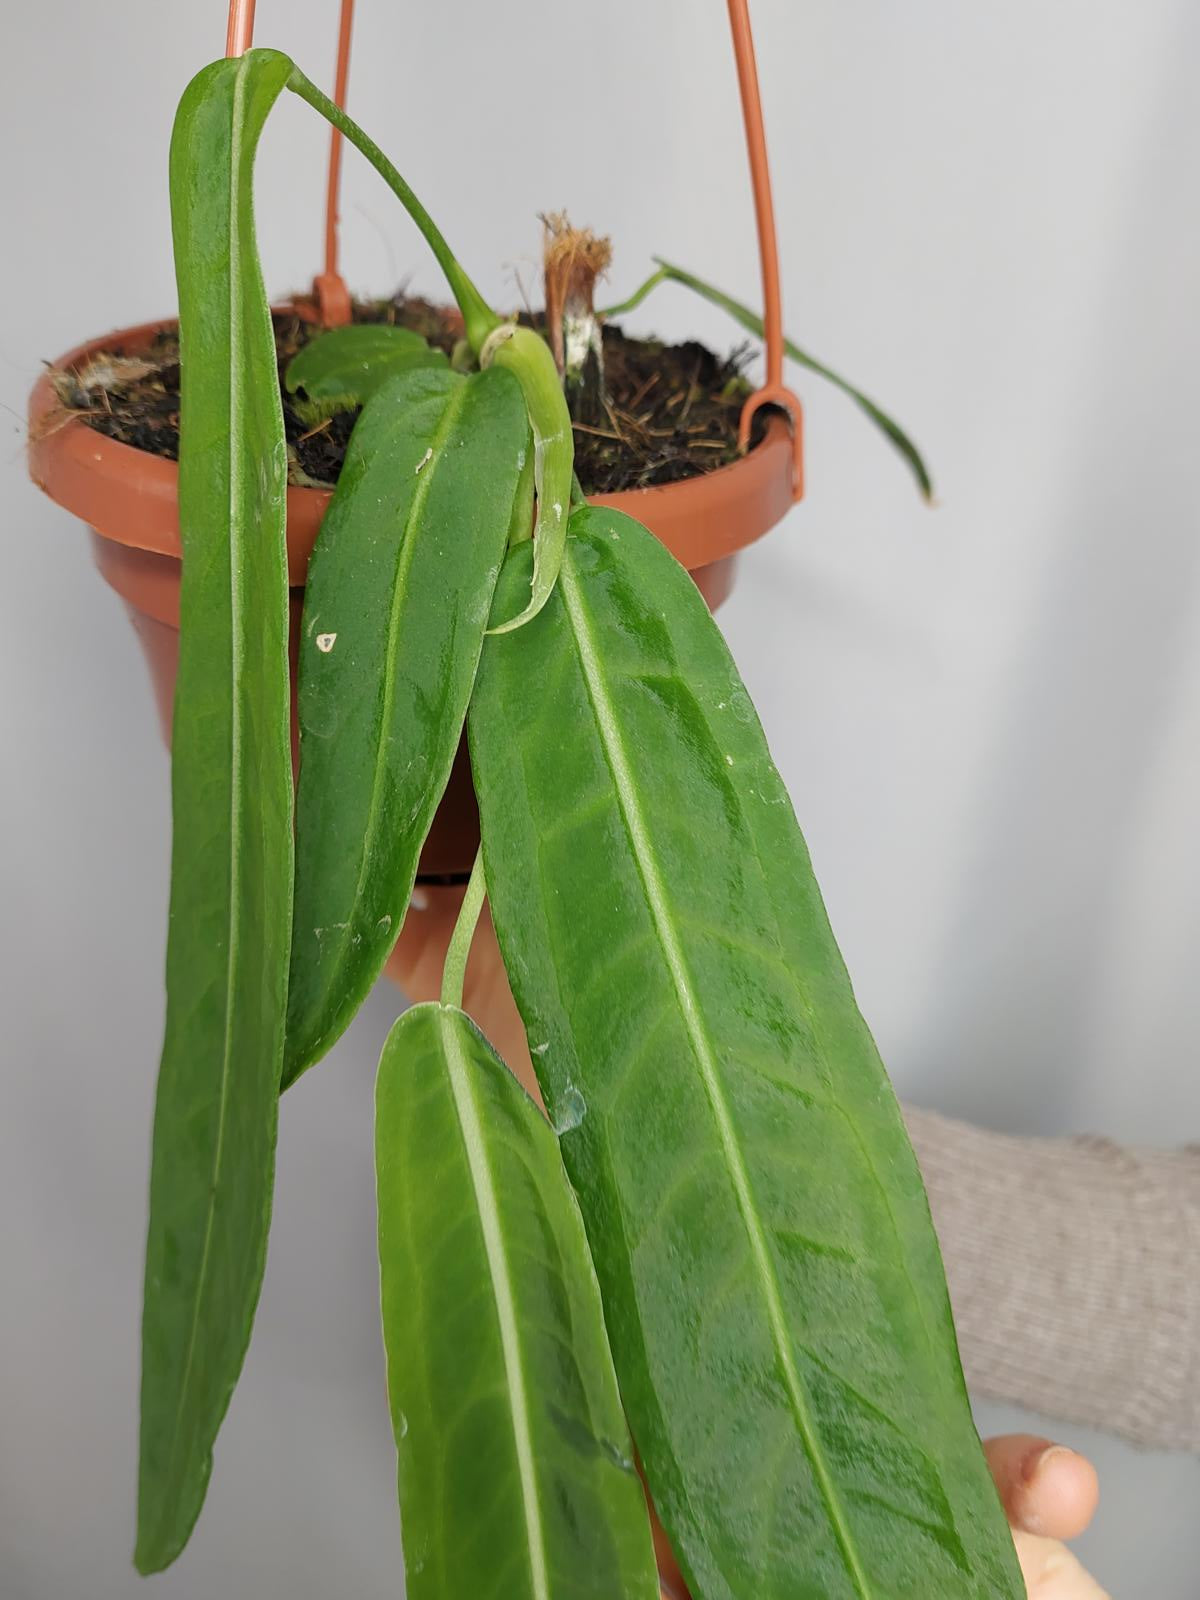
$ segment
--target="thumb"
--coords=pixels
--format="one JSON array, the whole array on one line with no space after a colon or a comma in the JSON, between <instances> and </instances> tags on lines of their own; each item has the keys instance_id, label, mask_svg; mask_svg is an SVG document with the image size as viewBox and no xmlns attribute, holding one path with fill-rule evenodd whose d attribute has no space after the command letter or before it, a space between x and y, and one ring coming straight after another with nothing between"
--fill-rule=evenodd
<instances>
[{"instance_id":1,"label":"thumb","mask_svg":"<svg viewBox=\"0 0 1200 1600\"><path fill-rule=\"evenodd\" d=\"M1014 1540L1022 1573L1028 1588L1029 1600L1111 1600L1109 1596L1083 1568L1071 1551L1058 1541L1015 1531Z\"/></svg>"},{"instance_id":2,"label":"thumb","mask_svg":"<svg viewBox=\"0 0 1200 1600\"><path fill-rule=\"evenodd\" d=\"M1095 1468L1082 1455L1034 1435L1016 1434L988 1440L983 1447L1005 1511L1013 1529L1057 1540L1074 1538L1088 1526L1095 1512L1099 1491Z\"/></svg>"}]
</instances>

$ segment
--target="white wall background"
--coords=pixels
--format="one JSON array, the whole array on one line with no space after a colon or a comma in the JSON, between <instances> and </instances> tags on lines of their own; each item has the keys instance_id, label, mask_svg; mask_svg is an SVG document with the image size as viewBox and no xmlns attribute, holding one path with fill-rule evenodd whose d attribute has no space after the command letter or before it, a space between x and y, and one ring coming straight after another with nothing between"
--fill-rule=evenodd
<instances>
[{"instance_id":1,"label":"white wall background","mask_svg":"<svg viewBox=\"0 0 1200 1600\"><path fill-rule=\"evenodd\" d=\"M791 787L863 1005L904 1094L997 1127L1168 1142L1200 1138L1194 962L1200 923L1200 587L1196 478L1200 137L1193 99L1200 12L1191 0L1013 0L1001 7L942 0L756 0L791 331L898 411L933 457L942 507L926 513L896 462L845 402L808 382L809 499L752 558L724 619ZM37 365L83 337L171 310L165 142L184 81L223 45L222 5L44 0L5 18L0 343L6 568L2 651L5 1058L0 1086L0 1591L7 1600L117 1600L139 1589L131 1568L138 1314L150 1113L159 1029L168 852L168 774L133 633L91 568L82 530L24 481L21 411ZM539 210L560 207L615 236L614 291L630 289L657 250L756 300L752 223L723 7L715 0L362 3L352 81L353 105L429 201L485 290L511 304L514 262L531 277ZM167 1600L398 1595L399 1547L376 1321L370 1101L374 1056L399 1001L380 990L330 1060L284 1105L276 1223L255 1342L219 1448L208 1507L185 1559L154 1587ZM1119 1600L1196 1595L1198 1465L1089 1438L1106 1483L1106 1508L1086 1552ZM324 133L306 108L285 103L267 134L258 188L267 280L279 292L308 278L318 261ZM371 173L348 157L344 253L356 287L437 286L419 239ZM314 76L330 72L335 0L261 0L258 40L289 47ZM732 342L721 316L669 288L638 317L644 327Z\"/></svg>"}]
</instances>

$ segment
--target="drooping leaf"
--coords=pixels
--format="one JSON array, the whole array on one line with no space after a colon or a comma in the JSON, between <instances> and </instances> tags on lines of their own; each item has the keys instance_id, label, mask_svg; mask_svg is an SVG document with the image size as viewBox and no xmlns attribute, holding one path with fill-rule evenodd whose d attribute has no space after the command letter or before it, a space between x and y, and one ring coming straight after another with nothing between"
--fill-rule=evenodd
<instances>
[{"instance_id":1,"label":"drooping leaf","mask_svg":"<svg viewBox=\"0 0 1200 1600\"><path fill-rule=\"evenodd\" d=\"M658 1600L645 1500L634 1467L584 1231L550 1127L465 1014L449 1005L422 1005L409 1010L394 1026L382 1055L377 1088L376 1146L382 1303L390 1401L399 1459L399 1489L408 1597L420 1600Z\"/></svg>"},{"instance_id":2,"label":"drooping leaf","mask_svg":"<svg viewBox=\"0 0 1200 1600\"><path fill-rule=\"evenodd\" d=\"M284 534L286 461L272 326L255 248L251 172L260 129L287 76L287 59L264 50L204 68L182 96L171 143L171 198L180 311L182 397L179 502L183 549L180 652L173 732L172 779L174 836L167 962L167 1016L155 1115L142 1339L141 1441L136 1564L145 1573L168 1566L185 1544L203 1502L215 1439L242 1364L261 1282L269 1220L285 1010L292 881L292 786L288 726L288 591Z\"/></svg>"},{"instance_id":3,"label":"drooping leaf","mask_svg":"<svg viewBox=\"0 0 1200 1600\"><path fill-rule=\"evenodd\" d=\"M417 370L389 380L368 403L353 432L338 486L322 524L308 574L300 648L298 702L301 754L297 804L297 861L285 1086L329 1049L350 1021L395 944L411 893L419 854L447 780L461 734L526 448L527 422L519 384L503 369L463 376L444 370Z\"/></svg>"},{"instance_id":4,"label":"drooping leaf","mask_svg":"<svg viewBox=\"0 0 1200 1600\"><path fill-rule=\"evenodd\" d=\"M469 722L492 914L548 1106L586 1223L625 1406L657 1507L694 1590L706 1600L754 1600L765 1595L843 1600L998 1600L1023 1594L1010 1539L967 1408L939 1255L917 1167L877 1052L855 1005L794 816L746 691L694 584L642 527L613 512L576 511L556 593L533 624L486 644ZM515 551L496 594L499 615L525 582L528 556Z\"/></svg>"},{"instance_id":5,"label":"drooping leaf","mask_svg":"<svg viewBox=\"0 0 1200 1600\"><path fill-rule=\"evenodd\" d=\"M854 402L891 443L908 465L925 500L932 503L934 491L930 473L919 450L899 424L851 383L785 336L784 348L790 359L828 381ZM671 281L683 285L726 312L746 330L762 340L765 332L763 317L724 292L688 271L655 257L657 268L632 296L620 304L606 309L603 315L609 318L632 311L660 282Z\"/></svg>"},{"instance_id":6,"label":"drooping leaf","mask_svg":"<svg viewBox=\"0 0 1200 1600\"><path fill-rule=\"evenodd\" d=\"M390 378L417 368L447 368L447 357L413 330L384 324L354 324L325 331L301 349L288 365L284 383L289 393L301 395L304 411L315 419L361 406Z\"/></svg>"}]
</instances>

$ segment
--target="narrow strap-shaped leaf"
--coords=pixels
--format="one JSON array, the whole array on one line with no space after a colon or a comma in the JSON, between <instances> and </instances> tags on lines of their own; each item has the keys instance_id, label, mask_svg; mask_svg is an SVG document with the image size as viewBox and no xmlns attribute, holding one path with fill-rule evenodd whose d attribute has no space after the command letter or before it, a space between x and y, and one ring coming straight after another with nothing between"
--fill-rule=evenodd
<instances>
[{"instance_id":1,"label":"narrow strap-shaped leaf","mask_svg":"<svg viewBox=\"0 0 1200 1600\"><path fill-rule=\"evenodd\" d=\"M497 368L465 378L446 370L421 370L390 379L369 401L353 432L336 492L326 513L309 568L301 638L298 701L301 753L297 806L297 862L285 1085L330 1048L352 1018L395 944L412 890L417 862L459 743L526 449L527 424L520 386L511 374Z\"/></svg>"},{"instance_id":2,"label":"narrow strap-shaped leaf","mask_svg":"<svg viewBox=\"0 0 1200 1600\"><path fill-rule=\"evenodd\" d=\"M377 1088L376 1148L382 1301L389 1392L399 1459L399 1490L408 1597L413 1600L654 1600L658 1593L644 1497L634 1467L585 1234L550 1127L465 1014L433 1003L409 1010L393 1028L382 1055Z\"/></svg>"},{"instance_id":3,"label":"narrow strap-shaped leaf","mask_svg":"<svg viewBox=\"0 0 1200 1600\"><path fill-rule=\"evenodd\" d=\"M941 1265L921 1183L894 1098L840 961L789 801L729 653L690 578L643 528L618 514L588 508L574 514L557 591L535 623L486 644L469 723L492 913L545 1095L589 1232L624 1402L657 1506L695 1592L710 1600L817 1597L823 1600L997 1600L1022 1594L1009 1535L974 1432L960 1371ZM517 550L496 594L498 614L521 589L529 557Z\"/></svg>"},{"instance_id":4,"label":"narrow strap-shaped leaf","mask_svg":"<svg viewBox=\"0 0 1200 1600\"><path fill-rule=\"evenodd\" d=\"M141 1439L136 1565L145 1573L163 1568L182 1550L203 1502L214 1442L244 1358L263 1270L269 1220L286 995L292 878L292 784L288 728L288 594L284 534L286 459L272 327L256 252L251 189L254 154L263 123L288 74L286 58L258 51L204 68L183 94L171 143L171 194L180 313L182 398L179 498L183 548L180 653L173 731L172 776L174 837L167 958L167 1018L155 1114L142 1344Z\"/></svg>"},{"instance_id":5,"label":"narrow strap-shaped leaf","mask_svg":"<svg viewBox=\"0 0 1200 1600\"><path fill-rule=\"evenodd\" d=\"M315 415L327 415L361 406L390 378L408 370L425 367L442 368L449 366L444 352L434 348L415 330L384 324L352 324L324 332L301 349L288 365L284 383L290 394L303 396L302 406Z\"/></svg>"},{"instance_id":6,"label":"narrow strap-shaped leaf","mask_svg":"<svg viewBox=\"0 0 1200 1600\"><path fill-rule=\"evenodd\" d=\"M934 491L929 470L918 448L901 426L858 388L791 340L785 337L784 348L789 358L824 379L845 394L887 438L908 465L925 500L932 503ZM655 257L657 268L627 301L605 309L602 314L609 318L625 314L636 307L660 282L671 281L683 285L726 312L747 331L761 339L765 336L762 316L718 288L687 271Z\"/></svg>"}]
</instances>

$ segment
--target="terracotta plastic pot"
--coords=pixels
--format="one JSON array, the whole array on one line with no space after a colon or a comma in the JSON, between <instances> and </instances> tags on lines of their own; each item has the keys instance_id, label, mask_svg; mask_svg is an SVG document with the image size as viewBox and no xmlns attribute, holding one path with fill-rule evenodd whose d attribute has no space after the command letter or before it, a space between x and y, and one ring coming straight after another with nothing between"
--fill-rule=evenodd
<instances>
[{"instance_id":1,"label":"terracotta plastic pot","mask_svg":"<svg viewBox=\"0 0 1200 1600\"><path fill-rule=\"evenodd\" d=\"M49 375L44 373L31 394L29 462L32 479L52 498L90 526L93 555L104 579L121 597L140 640L152 680L164 737L169 738L178 650L181 551L178 521L176 463L107 438L77 418L59 425L54 414L59 405ZM691 572L710 607L715 609L731 592L738 552L772 528L793 504L794 444L786 419L773 413L761 443L741 459L704 476L665 486L596 497L596 502L623 510L649 527ZM465 754L461 751L421 859L421 879L432 882L468 872L478 839L478 824ZM331 491L308 488L287 489L287 547L292 599L293 670L306 568ZM98 352L134 354L147 348L156 333L175 324L165 321L139 325L81 345L59 359L57 367L79 367ZM281 309L312 315L307 305Z\"/></svg>"}]
</instances>

